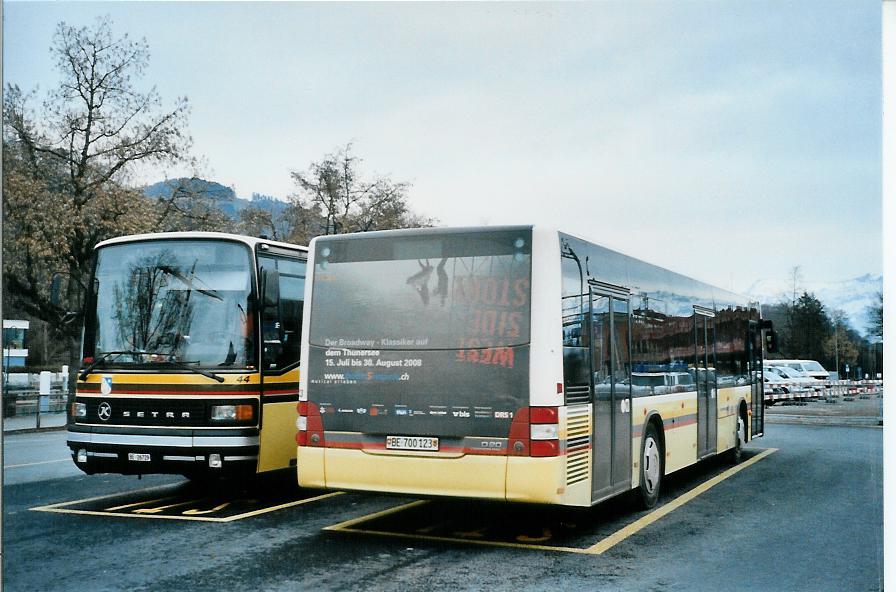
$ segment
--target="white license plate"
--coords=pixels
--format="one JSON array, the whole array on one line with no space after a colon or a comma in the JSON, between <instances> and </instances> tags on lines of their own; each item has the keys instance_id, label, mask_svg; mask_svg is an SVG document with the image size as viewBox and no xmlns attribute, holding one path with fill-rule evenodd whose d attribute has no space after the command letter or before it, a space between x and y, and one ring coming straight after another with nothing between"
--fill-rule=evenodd
<instances>
[{"instance_id":1,"label":"white license plate","mask_svg":"<svg viewBox=\"0 0 896 592\"><path fill-rule=\"evenodd\" d=\"M408 450L431 451L439 451L439 439L431 437L407 436L386 436L386 448L392 450Z\"/></svg>"},{"instance_id":2,"label":"white license plate","mask_svg":"<svg viewBox=\"0 0 896 592\"><path fill-rule=\"evenodd\" d=\"M151 455L147 453L128 453L128 460L130 461L147 462L151 462Z\"/></svg>"}]
</instances>

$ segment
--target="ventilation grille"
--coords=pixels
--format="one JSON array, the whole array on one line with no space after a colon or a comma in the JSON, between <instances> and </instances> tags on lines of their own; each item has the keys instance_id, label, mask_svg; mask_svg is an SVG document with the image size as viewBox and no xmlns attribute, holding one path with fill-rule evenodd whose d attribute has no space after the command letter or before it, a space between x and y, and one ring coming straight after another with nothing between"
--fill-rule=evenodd
<instances>
[{"instance_id":1,"label":"ventilation grille","mask_svg":"<svg viewBox=\"0 0 896 592\"><path fill-rule=\"evenodd\" d=\"M590 388L588 384L582 385L566 385L565 388L566 402L568 405L578 403L586 403L590 402Z\"/></svg>"},{"instance_id":2,"label":"ventilation grille","mask_svg":"<svg viewBox=\"0 0 896 592\"><path fill-rule=\"evenodd\" d=\"M591 458L591 415L589 406L576 406L567 409L567 454L566 485L571 485L588 479L590 474Z\"/></svg>"}]
</instances>

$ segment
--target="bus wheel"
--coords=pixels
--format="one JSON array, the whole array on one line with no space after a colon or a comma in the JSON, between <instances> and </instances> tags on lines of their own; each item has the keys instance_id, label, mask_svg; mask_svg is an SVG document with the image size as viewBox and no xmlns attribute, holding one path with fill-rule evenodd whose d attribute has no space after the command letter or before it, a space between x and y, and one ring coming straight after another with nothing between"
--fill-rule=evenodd
<instances>
[{"instance_id":1,"label":"bus wheel","mask_svg":"<svg viewBox=\"0 0 896 592\"><path fill-rule=\"evenodd\" d=\"M662 477L662 450L655 426L649 422L642 440L640 471L639 500L641 506L645 509L649 509L655 506L659 497Z\"/></svg>"}]
</instances>

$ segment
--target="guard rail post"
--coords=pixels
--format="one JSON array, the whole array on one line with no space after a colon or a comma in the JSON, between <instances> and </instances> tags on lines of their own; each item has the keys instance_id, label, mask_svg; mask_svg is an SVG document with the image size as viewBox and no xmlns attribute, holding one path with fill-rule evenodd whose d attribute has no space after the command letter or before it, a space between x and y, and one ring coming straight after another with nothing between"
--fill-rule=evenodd
<instances>
[{"instance_id":1,"label":"guard rail post","mask_svg":"<svg viewBox=\"0 0 896 592\"><path fill-rule=\"evenodd\" d=\"M49 412L52 375L50 371L41 371L39 377L39 387L38 398L36 408L36 429L40 428L41 411L45 411Z\"/></svg>"}]
</instances>

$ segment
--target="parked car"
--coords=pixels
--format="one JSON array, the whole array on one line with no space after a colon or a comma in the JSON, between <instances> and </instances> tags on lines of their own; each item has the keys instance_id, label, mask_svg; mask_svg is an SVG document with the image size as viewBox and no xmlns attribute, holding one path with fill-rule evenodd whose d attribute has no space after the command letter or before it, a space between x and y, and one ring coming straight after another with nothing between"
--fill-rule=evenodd
<instances>
[{"instance_id":1,"label":"parked car","mask_svg":"<svg viewBox=\"0 0 896 592\"><path fill-rule=\"evenodd\" d=\"M766 365L785 366L805 373L810 377L821 380L828 380L830 374L819 362L812 360L782 359L777 359L773 360L765 360Z\"/></svg>"},{"instance_id":2,"label":"parked car","mask_svg":"<svg viewBox=\"0 0 896 592\"><path fill-rule=\"evenodd\" d=\"M777 376L786 383L790 383L799 387L816 391L822 391L824 386L822 381L811 376L800 370L794 368L788 365L778 365L775 360L775 363L769 363L763 367L765 370Z\"/></svg>"}]
</instances>

